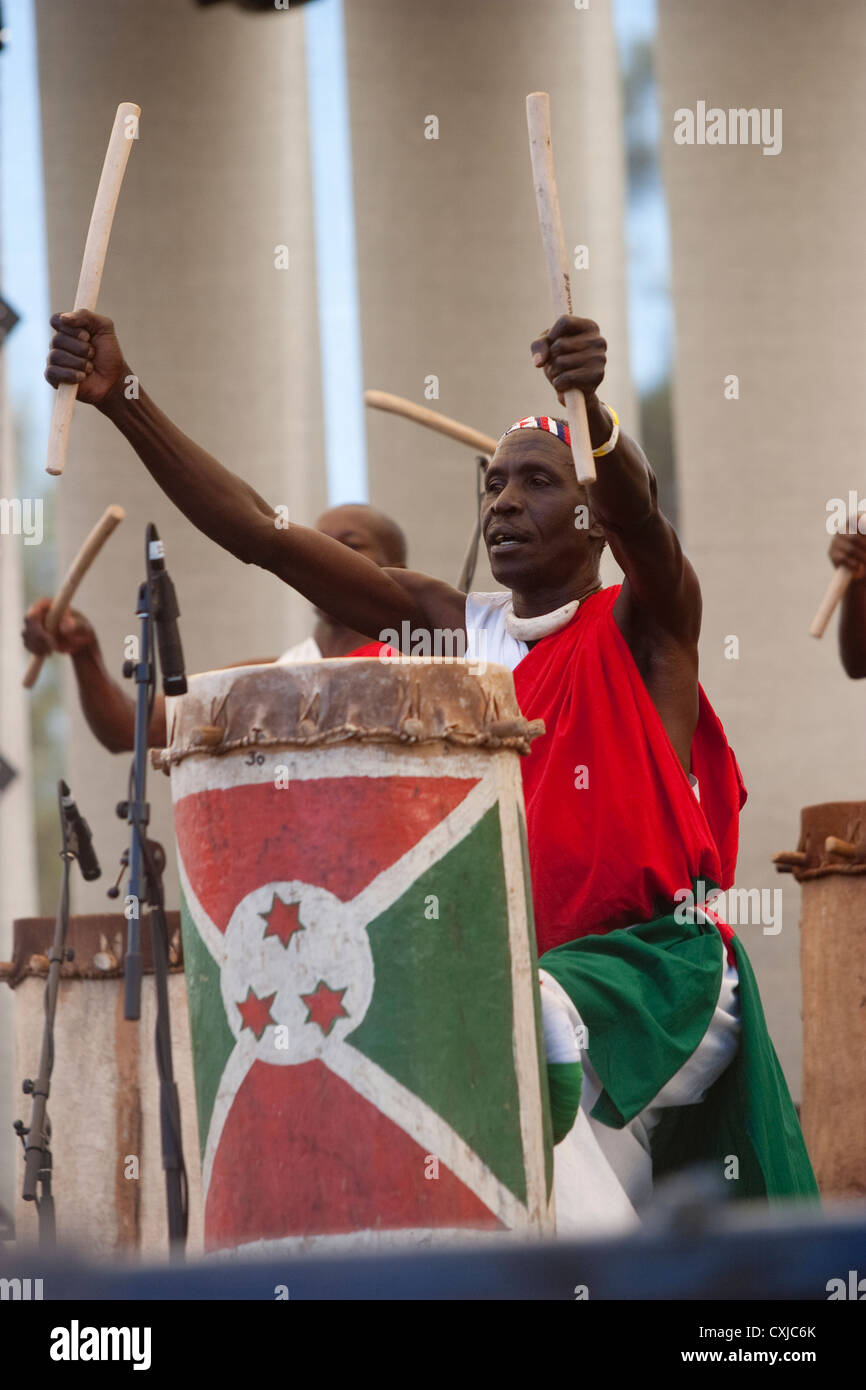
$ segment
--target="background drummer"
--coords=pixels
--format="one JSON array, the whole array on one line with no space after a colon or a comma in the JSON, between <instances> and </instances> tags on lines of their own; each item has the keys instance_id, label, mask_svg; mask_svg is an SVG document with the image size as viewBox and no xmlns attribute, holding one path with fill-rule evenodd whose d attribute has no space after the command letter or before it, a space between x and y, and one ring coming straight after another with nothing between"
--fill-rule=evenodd
<instances>
[{"instance_id":1,"label":"background drummer","mask_svg":"<svg viewBox=\"0 0 866 1390\"><path fill-rule=\"evenodd\" d=\"M97 634L84 613L69 608L54 636L48 633L44 624L51 600L46 597L37 599L26 612L21 636L27 651L42 656L54 651L71 655L81 707L90 729L101 744L110 752L130 751L134 746L135 700L106 669ZM348 504L330 509L320 516L314 528L382 567L405 568L407 557L405 534L392 518L367 504ZM255 658L233 665L302 662L357 655L375 655L382 646L344 625L319 608L314 609L316 619L312 634L276 658ZM157 692L148 733L148 746L163 747L166 739L164 694Z\"/></svg>"},{"instance_id":2,"label":"background drummer","mask_svg":"<svg viewBox=\"0 0 866 1390\"><path fill-rule=\"evenodd\" d=\"M845 566L852 572L852 579L842 599L839 627L839 647L842 663L847 675L853 679L866 678L866 535L855 532L834 535L829 550L829 557L836 567Z\"/></svg>"}]
</instances>

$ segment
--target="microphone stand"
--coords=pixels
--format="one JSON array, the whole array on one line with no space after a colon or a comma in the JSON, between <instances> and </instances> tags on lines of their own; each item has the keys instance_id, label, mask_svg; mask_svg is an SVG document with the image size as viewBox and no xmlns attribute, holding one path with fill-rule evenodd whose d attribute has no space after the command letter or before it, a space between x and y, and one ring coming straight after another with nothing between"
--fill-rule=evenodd
<instances>
[{"instance_id":1,"label":"microphone stand","mask_svg":"<svg viewBox=\"0 0 866 1390\"><path fill-rule=\"evenodd\" d=\"M37 1080L25 1079L22 1085L23 1093L32 1096L30 1125L28 1129L20 1119L13 1124L25 1151L25 1170L22 1194L24 1201L36 1201L38 1216L38 1240L41 1247L56 1247L56 1219L52 1186L51 1122L46 1111L54 1062L54 1026L62 963L73 958L74 953L65 947L69 918L69 887L71 860L78 858L77 836L68 823L64 808L64 794L68 795L68 789L62 780L57 784L62 843L60 854L63 866L61 888L45 993L43 1036Z\"/></svg>"},{"instance_id":2,"label":"microphone stand","mask_svg":"<svg viewBox=\"0 0 866 1390\"><path fill-rule=\"evenodd\" d=\"M482 482L484 471L491 457L480 453L476 458L476 483L475 520L472 534L469 541L456 586L462 593L469 593L475 572L481 535L481 506L483 499L483 487Z\"/></svg>"},{"instance_id":3,"label":"microphone stand","mask_svg":"<svg viewBox=\"0 0 866 1390\"><path fill-rule=\"evenodd\" d=\"M136 613L141 620L139 659L124 661L123 676L134 677L137 685L134 752L129 799L118 804L117 815L131 826L130 844L120 862L129 868L129 892L125 900L128 934L125 962L125 1019L140 1020L142 967L140 935L140 913L142 904L148 905L156 996L155 1052L160 1091L160 1116L162 1161L165 1177L170 1258L182 1260L187 1235L188 1215L188 1187L182 1147L179 1097L173 1074L168 986L169 970L169 943L162 877L166 857L161 846L146 837L150 809L146 797L146 776L148 733L156 687L156 662L154 646L154 591L151 558L151 533L154 528L148 527L146 550L147 579L139 588ZM111 897L120 896L117 884L108 892Z\"/></svg>"},{"instance_id":4,"label":"microphone stand","mask_svg":"<svg viewBox=\"0 0 866 1390\"><path fill-rule=\"evenodd\" d=\"M134 755L130 779L131 793L128 800L117 805L117 814L133 828L125 861L129 868L129 893L126 898L124 914L128 922L126 950L124 960L124 1016L127 1021L138 1021L140 1017L142 966L140 935L140 916L143 845L149 820L149 806L146 800L146 766L149 725L155 692L155 673L150 585L149 578L139 587L136 614L141 619L138 661L126 660L123 665L123 675L127 678L133 677L137 685L134 736ZM119 896L116 884L114 890L109 890L109 896Z\"/></svg>"}]
</instances>

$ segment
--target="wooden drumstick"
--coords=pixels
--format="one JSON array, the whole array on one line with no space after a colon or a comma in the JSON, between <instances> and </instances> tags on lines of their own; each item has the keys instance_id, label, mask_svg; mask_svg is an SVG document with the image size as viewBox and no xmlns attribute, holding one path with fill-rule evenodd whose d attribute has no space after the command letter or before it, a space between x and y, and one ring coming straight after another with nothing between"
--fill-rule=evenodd
<instances>
[{"instance_id":1,"label":"wooden drumstick","mask_svg":"<svg viewBox=\"0 0 866 1390\"><path fill-rule=\"evenodd\" d=\"M73 309L95 310L108 247L109 237L123 179L141 112L137 105L128 102L118 105L92 211ZM56 476L63 473L73 410L78 388L76 383L62 383L57 387L50 428L46 472Z\"/></svg>"},{"instance_id":2,"label":"wooden drumstick","mask_svg":"<svg viewBox=\"0 0 866 1390\"><path fill-rule=\"evenodd\" d=\"M126 515L122 506L111 504L84 541L46 615L44 626L50 634L54 634L79 584L95 558L110 535ZM41 655L33 655L25 673L22 684L26 688L32 688L38 678L45 658Z\"/></svg>"},{"instance_id":3,"label":"wooden drumstick","mask_svg":"<svg viewBox=\"0 0 866 1390\"><path fill-rule=\"evenodd\" d=\"M538 214L556 318L572 313L572 304L568 260L559 206L550 130L550 106L548 93L536 92L527 96L526 105L531 159ZM566 393L566 409L577 476L580 482L595 482L596 475L584 396L578 389Z\"/></svg>"},{"instance_id":4,"label":"wooden drumstick","mask_svg":"<svg viewBox=\"0 0 866 1390\"><path fill-rule=\"evenodd\" d=\"M496 440L472 428L404 398L381 391L367 390L364 394L365 405L405 417L457 440L484 454L493 455L497 446Z\"/></svg>"},{"instance_id":5,"label":"wooden drumstick","mask_svg":"<svg viewBox=\"0 0 866 1390\"><path fill-rule=\"evenodd\" d=\"M789 867L791 868L805 866L808 861L808 857L806 853L801 851L792 851L788 852L779 852L772 857L772 862L778 866Z\"/></svg>"},{"instance_id":6,"label":"wooden drumstick","mask_svg":"<svg viewBox=\"0 0 866 1390\"><path fill-rule=\"evenodd\" d=\"M821 638L836 608L841 601L853 577L853 572L846 567L840 565L835 570L834 574L829 583L823 599L809 629L810 636Z\"/></svg>"},{"instance_id":7,"label":"wooden drumstick","mask_svg":"<svg viewBox=\"0 0 866 1390\"><path fill-rule=\"evenodd\" d=\"M824 846L825 852L849 859L858 859L862 857L861 847L849 841L831 835L826 837Z\"/></svg>"}]
</instances>

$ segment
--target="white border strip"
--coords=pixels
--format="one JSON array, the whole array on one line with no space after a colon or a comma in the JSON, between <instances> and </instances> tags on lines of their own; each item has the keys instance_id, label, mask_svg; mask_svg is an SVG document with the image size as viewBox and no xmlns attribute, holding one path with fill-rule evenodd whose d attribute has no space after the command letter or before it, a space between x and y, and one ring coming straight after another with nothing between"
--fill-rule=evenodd
<instances>
[{"instance_id":1,"label":"white border strip","mask_svg":"<svg viewBox=\"0 0 866 1390\"><path fill-rule=\"evenodd\" d=\"M493 759L487 750L461 749L446 753L390 744L352 743L348 758L346 743L326 747L269 749L261 748L238 749L224 755L192 754L171 769L172 796L175 803L189 795L211 790L227 790L242 785L275 784L276 768L287 768L289 782L298 781L363 777L374 778L394 776L441 778L446 777L480 780L490 775L491 763L507 752L516 760L521 756L512 750L501 750ZM262 764L248 762L250 756L263 758Z\"/></svg>"},{"instance_id":2,"label":"white border strip","mask_svg":"<svg viewBox=\"0 0 866 1390\"><path fill-rule=\"evenodd\" d=\"M526 904L526 893L517 806L522 805L521 788L510 778L503 778L499 801L511 952L514 1032L513 1037L514 1063L518 1089L526 1182L527 1206L530 1224L542 1234L555 1231L555 1212L547 1194L543 1126L543 1109L536 1023L535 998Z\"/></svg>"}]
</instances>

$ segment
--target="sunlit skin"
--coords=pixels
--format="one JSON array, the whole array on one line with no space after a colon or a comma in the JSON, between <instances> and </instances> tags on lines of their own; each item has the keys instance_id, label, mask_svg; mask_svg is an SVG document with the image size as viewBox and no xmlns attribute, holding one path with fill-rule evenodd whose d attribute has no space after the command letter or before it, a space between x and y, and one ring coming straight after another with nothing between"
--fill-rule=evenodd
<instances>
[{"instance_id":1,"label":"sunlit skin","mask_svg":"<svg viewBox=\"0 0 866 1390\"><path fill-rule=\"evenodd\" d=\"M375 641L383 630L465 630L465 595L442 581L392 565L382 567L329 536L302 526L276 527L274 509L247 484L185 435L159 408L140 384L138 398L127 400L123 382L131 373L109 319L81 310L51 318L55 330L45 376L54 385L75 380L80 400L94 404L123 434L165 493L202 532L243 561L268 569L346 627ZM683 767L688 770L698 707L697 653L701 608L699 585L672 527L657 506L655 479L639 446L623 431L615 449L600 460L591 493L592 514L626 576L613 613ZM584 595L595 581L596 564L591 555L592 533L574 527L574 507L581 498L563 446L551 435L527 431L527 438L510 436L497 450L490 466L484 502L485 540L494 540L491 515L527 533L518 545L499 554L488 544L495 575L514 589L516 614L526 617L543 613ZM584 392L593 449L607 441L613 424L597 397L606 362L606 344L594 322L565 315L531 344L531 356L561 399L572 388Z\"/></svg>"}]
</instances>

